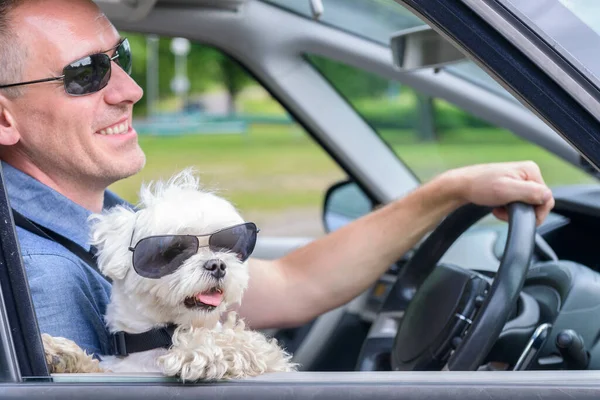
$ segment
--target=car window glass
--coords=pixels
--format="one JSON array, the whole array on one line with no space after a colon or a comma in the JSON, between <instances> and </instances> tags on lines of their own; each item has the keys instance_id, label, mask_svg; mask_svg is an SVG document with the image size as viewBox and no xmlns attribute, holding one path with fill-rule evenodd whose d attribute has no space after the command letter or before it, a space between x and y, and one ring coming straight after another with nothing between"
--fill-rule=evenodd
<instances>
[{"instance_id":1,"label":"car window glass","mask_svg":"<svg viewBox=\"0 0 600 400\"><path fill-rule=\"evenodd\" d=\"M475 117L445 101L428 97L398 83L350 66L318 56L307 56L313 65L339 92L374 129L421 181L426 181L445 170L477 163L530 160L537 162L547 183L553 185L595 182L593 177L542 148L517 136L509 131L492 125Z\"/></svg>"},{"instance_id":2,"label":"car window glass","mask_svg":"<svg viewBox=\"0 0 600 400\"><path fill-rule=\"evenodd\" d=\"M503 5L525 25L539 36L555 51L568 61L584 76L600 89L600 63L597 56L597 50L600 43L600 20L599 16L600 4L597 0L545 0L529 1L499 0Z\"/></svg>"},{"instance_id":3,"label":"car window glass","mask_svg":"<svg viewBox=\"0 0 600 400\"><path fill-rule=\"evenodd\" d=\"M341 169L268 92L238 64L218 50L178 38L158 37L127 33L121 33L129 38L133 51L133 78L145 89L144 99L134 107L134 128L139 132L139 142L147 157L146 167L138 174L115 184L110 188L130 202L137 202L137 192L141 184L150 180L167 178L186 167L194 167L207 188L216 190L238 207L244 218L255 222L261 228L261 236L317 236L323 234L322 215L323 200L328 187L346 176Z\"/></svg>"}]
</instances>

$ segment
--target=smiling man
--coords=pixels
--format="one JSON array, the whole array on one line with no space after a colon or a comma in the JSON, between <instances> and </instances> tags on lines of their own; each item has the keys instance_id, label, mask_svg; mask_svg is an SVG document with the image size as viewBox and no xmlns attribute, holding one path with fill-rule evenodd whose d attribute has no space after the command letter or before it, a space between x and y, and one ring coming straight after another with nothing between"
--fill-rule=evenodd
<instances>
[{"instance_id":1,"label":"smiling man","mask_svg":"<svg viewBox=\"0 0 600 400\"><path fill-rule=\"evenodd\" d=\"M131 123L132 108L142 98L142 90L129 76L131 56L128 45L94 3L88 0L0 0L0 113L0 154L12 207L40 230L17 229L41 332L74 339L79 345L93 353L111 354L113 350L103 318L110 295L110 284L87 264L80 256L44 234L44 228L67 238L84 250L89 250L87 216L123 201L107 190L108 185L141 171L146 161ZM250 260L250 284L240 312L254 328L298 325L348 301L370 286L390 265L412 247L450 212L469 202L498 207L516 200L535 204L539 223L546 217L554 202L537 166L530 162L472 166L446 172L412 193L329 235L274 261ZM496 208L496 216L507 218L502 208Z\"/></svg>"}]
</instances>

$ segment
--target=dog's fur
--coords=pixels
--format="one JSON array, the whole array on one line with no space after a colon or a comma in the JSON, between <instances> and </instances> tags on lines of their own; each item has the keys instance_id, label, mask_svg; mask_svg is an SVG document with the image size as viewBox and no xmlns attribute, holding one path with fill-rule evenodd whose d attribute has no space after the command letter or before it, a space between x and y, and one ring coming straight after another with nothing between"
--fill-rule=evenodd
<instances>
[{"instance_id":1,"label":"dog's fur","mask_svg":"<svg viewBox=\"0 0 600 400\"><path fill-rule=\"evenodd\" d=\"M203 189L189 168L167 181L148 185L140 192L140 204L137 213L126 207L118 206L91 217L91 241L98 249L98 264L101 272L113 280L111 301L107 308L106 321L110 332L121 331L139 333L170 324L179 325L172 336L173 346L168 349L157 349L131 354L126 357L102 356L100 365L72 342L43 335L47 361L53 372L96 372L100 369L115 372L161 372L168 376L178 376L185 380L210 380L247 377L269 372L293 371L297 366L291 362L291 356L278 346L276 341L246 327L233 311L226 315L227 309L241 301L249 279L247 262L241 263L234 254L214 253L204 246L175 272L159 279L144 279L133 270L132 255L128 248L144 237L167 234L183 234L200 235L245 222L229 201ZM184 300L217 286L223 290L222 304L210 311L186 306ZM202 265L213 259L224 261L227 274L218 281Z\"/></svg>"}]
</instances>

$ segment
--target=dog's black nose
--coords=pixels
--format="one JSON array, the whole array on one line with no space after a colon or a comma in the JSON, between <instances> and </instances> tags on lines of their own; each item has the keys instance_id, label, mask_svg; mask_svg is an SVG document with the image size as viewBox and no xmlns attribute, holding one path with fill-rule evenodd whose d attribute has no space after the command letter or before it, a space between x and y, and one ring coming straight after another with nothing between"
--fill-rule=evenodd
<instances>
[{"instance_id":1,"label":"dog's black nose","mask_svg":"<svg viewBox=\"0 0 600 400\"><path fill-rule=\"evenodd\" d=\"M216 259L212 259L207 261L204 265L204 269L208 271L210 271L212 276L218 279L220 279L224 277L226 273L226 265L222 260Z\"/></svg>"}]
</instances>

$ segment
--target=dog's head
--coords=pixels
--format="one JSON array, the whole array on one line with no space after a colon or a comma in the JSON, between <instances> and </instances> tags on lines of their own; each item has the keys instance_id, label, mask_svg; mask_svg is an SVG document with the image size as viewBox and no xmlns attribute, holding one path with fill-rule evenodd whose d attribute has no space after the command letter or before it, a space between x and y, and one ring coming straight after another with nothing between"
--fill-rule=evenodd
<instances>
[{"instance_id":1,"label":"dog's head","mask_svg":"<svg viewBox=\"0 0 600 400\"><path fill-rule=\"evenodd\" d=\"M201 189L198 180L190 170L185 170L168 181L150 184L142 188L138 212L119 206L91 217L91 243L97 247L98 264L101 272L113 281L113 302L130 304L112 304L126 310L128 314L138 313L155 324L173 323L181 325L203 325L209 321L216 321L219 315L233 304L240 302L248 283L247 257L256 235L254 224L246 225L231 203L212 193ZM134 315L124 316L135 319Z\"/></svg>"}]
</instances>

